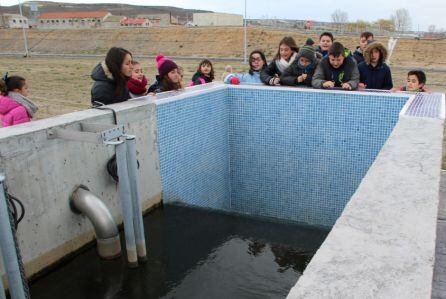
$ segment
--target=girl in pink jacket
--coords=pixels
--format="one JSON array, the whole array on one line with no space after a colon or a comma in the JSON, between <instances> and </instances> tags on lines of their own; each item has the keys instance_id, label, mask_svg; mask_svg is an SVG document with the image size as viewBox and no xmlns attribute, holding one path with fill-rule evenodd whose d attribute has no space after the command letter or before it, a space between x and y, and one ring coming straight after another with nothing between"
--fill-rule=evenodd
<instances>
[{"instance_id":1,"label":"girl in pink jacket","mask_svg":"<svg viewBox=\"0 0 446 299\"><path fill-rule=\"evenodd\" d=\"M29 89L28 84L24 78L19 76L14 76L8 77L6 73L3 79L0 79L0 116L2 127L10 126L30 121L38 109L38 108L32 101L27 98Z\"/></svg>"}]
</instances>

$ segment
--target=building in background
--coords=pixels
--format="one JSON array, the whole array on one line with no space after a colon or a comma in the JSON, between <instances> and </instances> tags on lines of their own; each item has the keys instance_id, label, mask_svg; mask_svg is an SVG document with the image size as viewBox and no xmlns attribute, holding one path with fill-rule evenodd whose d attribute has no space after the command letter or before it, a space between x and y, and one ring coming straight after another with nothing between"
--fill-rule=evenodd
<instances>
[{"instance_id":1,"label":"building in background","mask_svg":"<svg viewBox=\"0 0 446 299\"><path fill-rule=\"evenodd\" d=\"M151 22L152 26L167 26L179 24L178 19L174 16L172 14L168 13L169 14L143 14L137 15L137 18L143 18L147 19Z\"/></svg>"},{"instance_id":2,"label":"building in background","mask_svg":"<svg viewBox=\"0 0 446 299\"><path fill-rule=\"evenodd\" d=\"M106 17L102 23L102 28L120 28L121 26L121 21L126 18L124 16L120 16L110 15Z\"/></svg>"},{"instance_id":3,"label":"building in background","mask_svg":"<svg viewBox=\"0 0 446 299\"><path fill-rule=\"evenodd\" d=\"M149 19L143 18L129 18L125 17L125 18L121 20L121 27L146 28L151 27L151 23Z\"/></svg>"},{"instance_id":4,"label":"building in background","mask_svg":"<svg viewBox=\"0 0 446 299\"><path fill-rule=\"evenodd\" d=\"M3 14L1 15L0 16L0 27L3 28L12 28L10 29L19 28L29 28L29 23L27 18L18 14Z\"/></svg>"},{"instance_id":5,"label":"building in background","mask_svg":"<svg viewBox=\"0 0 446 299\"><path fill-rule=\"evenodd\" d=\"M244 19L242 15L237 14L221 13L193 13L193 24L196 26L243 26Z\"/></svg>"},{"instance_id":6,"label":"building in background","mask_svg":"<svg viewBox=\"0 0 446 299\"><path fill-rule=\"evenodd\" d=\"M109 12L103 11L91 11L89 12L50 12L42 13L38 18L37 27L43 29L52 29L89 28L93 28L102 27L102 23L107 17L111 15Z\"/></svg>"}]
</instances>

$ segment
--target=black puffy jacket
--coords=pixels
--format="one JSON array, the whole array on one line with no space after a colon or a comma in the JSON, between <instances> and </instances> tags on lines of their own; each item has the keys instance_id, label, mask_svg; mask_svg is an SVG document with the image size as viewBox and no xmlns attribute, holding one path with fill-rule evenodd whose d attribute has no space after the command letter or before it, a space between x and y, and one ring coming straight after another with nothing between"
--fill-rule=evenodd
<instances>
[{"instance_id":1,"label":"black puffy jacket","mask_svg":"<svg viewBox=\"0 0 446 299\"><path fill-rule=\"evenodd\" d=\"M106 62L102 62L95 66L92 72L91 77L94 81L91 91L91 101L93 105L95 105L94 101L102 103L106 105L111 104L122 102L130 99L130 96L127 84L125 84L124 89L119 92L116 91L116 83L111 73L105 63Z\"/></svg>"}]
</instances>

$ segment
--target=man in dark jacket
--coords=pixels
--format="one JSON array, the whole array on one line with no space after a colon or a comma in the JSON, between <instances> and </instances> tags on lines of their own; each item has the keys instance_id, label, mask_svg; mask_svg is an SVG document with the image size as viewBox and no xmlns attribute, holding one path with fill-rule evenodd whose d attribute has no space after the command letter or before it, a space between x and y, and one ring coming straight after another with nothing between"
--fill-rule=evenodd
<instances>
[{"instance_id":1,"label":"man in dark jacket","mask_svg":"<svg viewBox=\"0 0 446 299\"><path fill-rule=\"evenodd\" d=\"M364 52L367 47L368 43L374 40L374 36L373 33L369 32L362 32L360 36L360 39L359 46L358 46L353 54L353 57L356 61L358 65L363 61L364 61Z\"/></svg>"},{"instance_id":2,"label":"man in dark jacket","mask_svg":"<svg viewBox=\"0 0 446 299\"><path fill-rule=\"evenodd\" d=\"M390 69L385 62L387 55L387 50L381 43L377 42L373 42L368 45L364 53L364 61L359 64L358 67L360 75L360 81L359 88L376 89L391 90L393 86L392 78Z\"/></svg>"},{"instance_id":3,"label":"man in dark jacket","mask_svg":"<svg viewBox=\"0 0 446 299\"><path fill-rule=\"evenodd\" d=\"M318 65L312 79L312 86L315 88L330 88L339 87L346 90L356 89L359 82L359 72L355 60L350 56L346 57L345 48L340 42L334 42L328 52L328 56L323 58L321 62Z\"/></svg>"}]
</instances>

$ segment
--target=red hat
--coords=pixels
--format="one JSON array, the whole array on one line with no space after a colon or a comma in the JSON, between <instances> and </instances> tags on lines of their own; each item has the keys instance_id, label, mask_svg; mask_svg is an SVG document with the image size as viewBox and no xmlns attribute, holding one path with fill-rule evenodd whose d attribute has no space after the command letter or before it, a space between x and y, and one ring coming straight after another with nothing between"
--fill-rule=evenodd
<instances>
[{"instance_id":1,"label":"red hat","mask_svg":"<svg viewBox=\"0 0 446 299\"><path fill-rule=\"evenodd\" d=\"M175 62L174 62L170 59L166 58L164 55L160 54L158 55L157 55L155 59L157 63L157 66L160 77L163 77L171 71L176 68L178 68L178 67Z\"/></svg>"}]
</instances>

